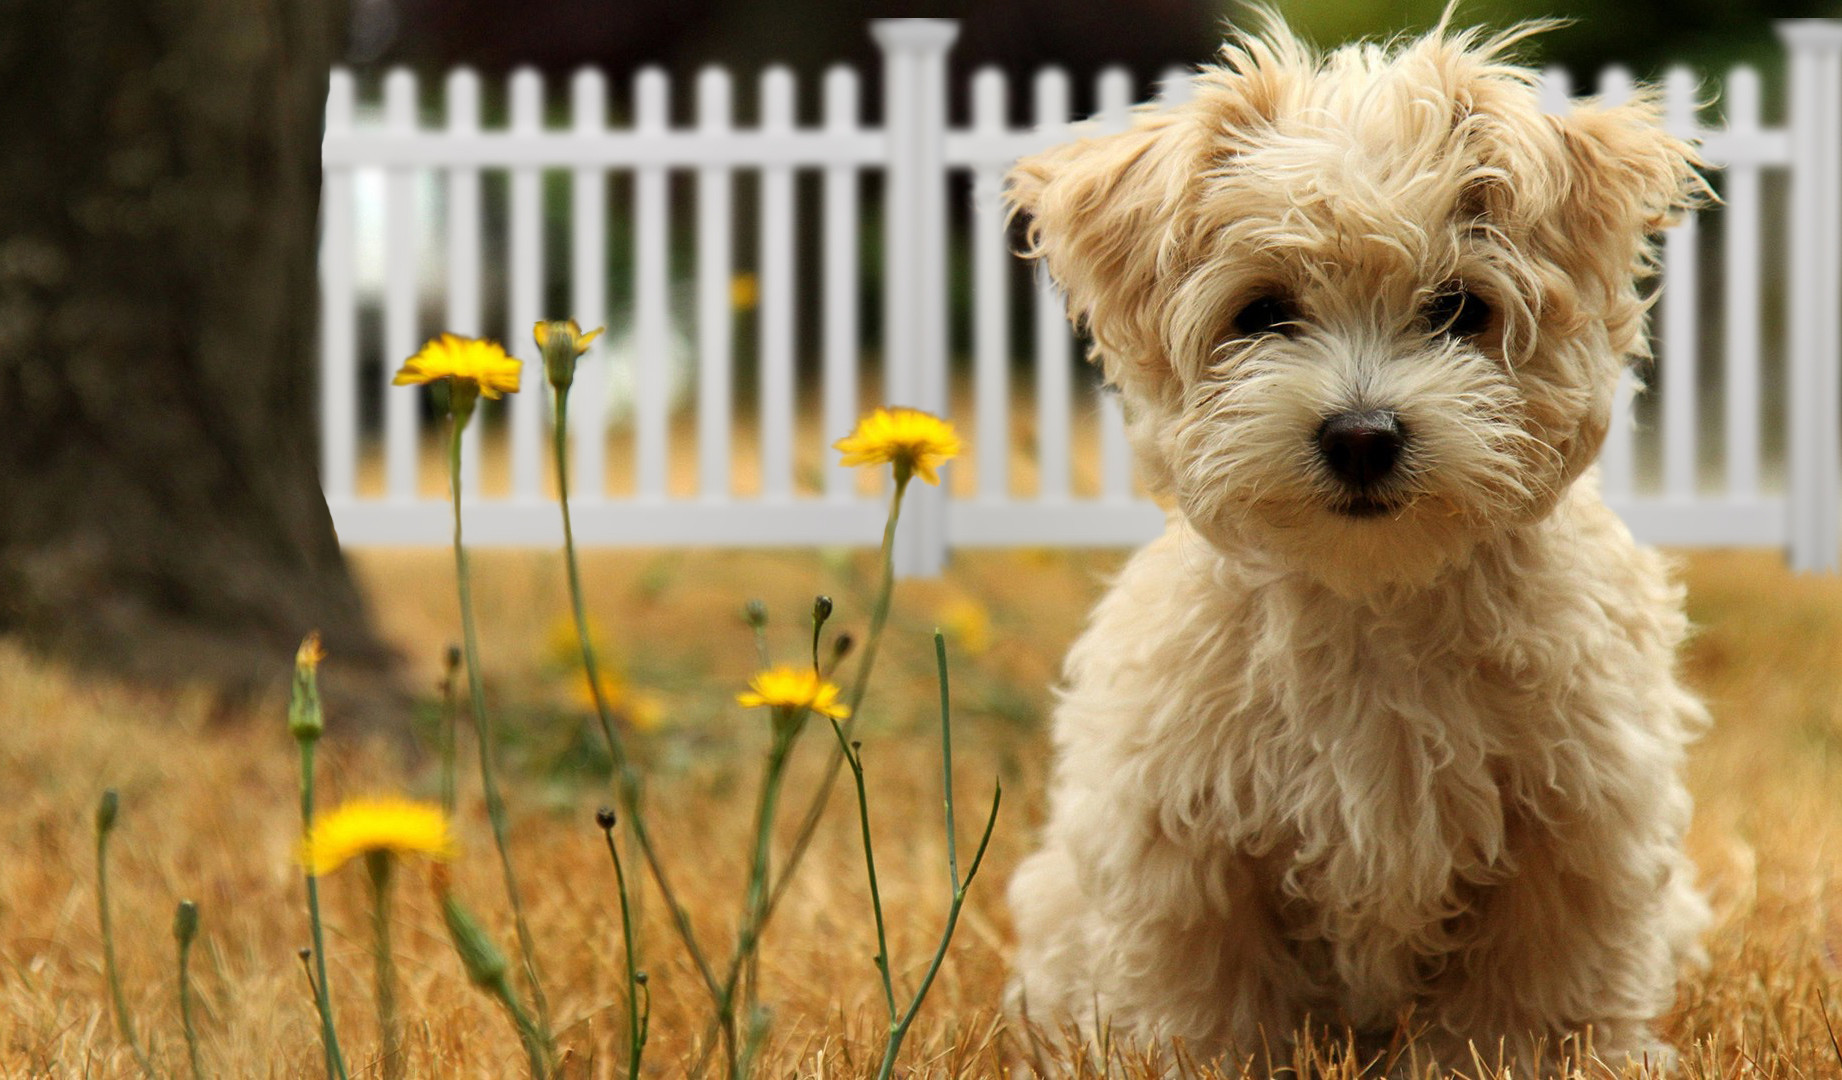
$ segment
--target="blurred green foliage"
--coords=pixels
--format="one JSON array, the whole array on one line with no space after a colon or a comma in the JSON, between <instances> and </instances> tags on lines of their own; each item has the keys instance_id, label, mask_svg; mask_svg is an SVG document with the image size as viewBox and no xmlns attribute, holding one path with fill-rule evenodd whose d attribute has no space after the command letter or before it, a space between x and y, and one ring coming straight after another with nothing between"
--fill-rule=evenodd
<instances>
[{"instance_id":1,"label":"blurred green foliage","mask_svg":"<svg viewBox=\"0 0 1842 1080\"><path fill-rule=\"evenodd\" d=\"M1783 53L1773 23L1777 18L1842 17L1842 0L1774 0L1765 4L1726 0L1626 0L1616 3L1588 0L1468 0L1456 7L1455 24L1505 26L1527 19L1556 18L1566 22L1529 42L1527 55L1541 65L1557 64L1570 70L1577 93L1590 89L1602 68L1619 63L1641 77L1657 77L1670 65L1682 63L1716 78L1741 62L1757 66L1765 76L1767 87L1775 89ZM1321 45L1424 29L1436 24L1446 6L1444 0L1305 0L1276 5L1295 30ZM1251 17L1251 4L1234 4L1228 13L1236 22Z\"/></svg>"}]
</instances>

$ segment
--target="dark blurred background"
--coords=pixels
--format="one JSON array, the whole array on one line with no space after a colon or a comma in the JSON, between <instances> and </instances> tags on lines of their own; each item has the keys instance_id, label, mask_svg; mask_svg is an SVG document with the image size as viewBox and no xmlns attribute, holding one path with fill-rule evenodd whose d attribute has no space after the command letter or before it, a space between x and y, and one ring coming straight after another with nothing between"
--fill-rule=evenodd
<instances>
[{"instance_id":1,"label":"dark blurred background","mask_svg":"<svg viewBox=\"0 0 1842 1080\"><path fill-rule=\"evenodd\" d=\"M1162 68L1206 61L1222 37L1224 25L1252 18L1251 4L1163 0L1104 3L1079 0L1018 0L901 5L844 3L839 0L616 2L605 0L562 0L536 5L505 0L353 0L347 62L361 71L404 63L431 75L463 62L491 76L528 62L553 77L590 63L607 69L616 81L650 63L686 78L708 62L729 65L745 76L750 69L779 61L806 75L843 61L873 75L877 57L866 30L868 19L901 16L952 17L960 22L960 38L951 56L955 77L992 64L1018 77L1053 62L1075 75L1077 108L1088 109L1092 75L1109 64L1125 65L1145 88ZM1622 63L1640 76L1657 74L1668 63L1683 62L1715 72L1742 61L1758 65L1770 79L1779 52L1772 19L1842 15L1842 0L1778 0L1764 4L1720 0L1468 0L1458 6L1455 22L1500 25L1541 16L1571 20L1538 40L1539 59L1568 67L1577 85L1588 85L1604 65ZM1443 0L1288 0L1274 5L1294 27L1322 46L1432 26L1445 8Z\"/></svg>"}]
</instances>

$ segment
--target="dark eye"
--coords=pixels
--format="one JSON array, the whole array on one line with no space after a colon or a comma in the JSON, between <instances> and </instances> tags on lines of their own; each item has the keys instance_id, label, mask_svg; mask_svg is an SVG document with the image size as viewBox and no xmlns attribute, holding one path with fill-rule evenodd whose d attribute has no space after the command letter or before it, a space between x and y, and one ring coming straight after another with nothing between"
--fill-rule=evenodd
<instances>
[{"instance_id":1,"label":"dark eye","mask_svg":"<svg viewBox=\"0 0 1842 1080\"><path fill-rule=\"evenodd\" d=\"M1234 316L1233 325L1236 332L1244 336L1253 336L1270 333L1289 335L1294 331L1298 313L1294 305L1288 300L1279 296L1269 294L1256 297L1245 306Z\"/></svg>"},{"instance_id":2,"label":"dark eye","mask_svg":"<svg viewBox=\"0 0 1842 1080\"><path fill-rule=\"evenodd\" d=\"M1424 307L1422 313L1434 332L1454 337L1472 337L1482 333L1488 328L1492 312L1489 304L1475 293L1455 283L1435 295Z\"/></svg>"}]
</instances>

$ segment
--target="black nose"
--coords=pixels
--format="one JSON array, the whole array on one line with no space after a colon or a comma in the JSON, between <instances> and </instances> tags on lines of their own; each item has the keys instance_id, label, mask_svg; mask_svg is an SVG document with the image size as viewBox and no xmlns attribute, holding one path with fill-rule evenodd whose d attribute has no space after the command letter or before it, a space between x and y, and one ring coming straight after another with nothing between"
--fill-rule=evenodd
<instances>
[{"instance_id":1,"label":"black nose","mask_svg":"<svg viewBox=\"0 0 1842 1080\"><path fill-rule=\"evenodd\" d=\"M1363 490L1380 483L1393 470L1405 441L1405 434L1395 413L1389 409L1339 414L1327 419L1319 429L1317 439L1320 452L1333 473L1355 489Z\"/></svg>"}]
</instances>

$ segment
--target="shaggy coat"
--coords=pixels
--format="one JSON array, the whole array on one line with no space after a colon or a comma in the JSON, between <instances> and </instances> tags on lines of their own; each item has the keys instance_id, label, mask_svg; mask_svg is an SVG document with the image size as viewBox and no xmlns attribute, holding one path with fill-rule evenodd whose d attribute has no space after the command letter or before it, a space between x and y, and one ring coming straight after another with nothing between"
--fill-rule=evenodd
<instances>
[{"instance_id":1,"label":"shaggy coat","mask_svg":"<svg viewBox=\"0 0 1842 1080\"><path fill-rule=\"evenodd\" d=\"M1673 675L1685 623L1680 589L1601 501L1591 466L1603 441L1620 372L1643 353L1650 234L1701 191L1693 149L1661 130L1654 96L1543 115L1533 73L1505 58L1528 27L1492 38L1442 28L1419 40L1315 53L1274 27L1229 44L1186 105L1141 113L1131 130L1063 145L1017 165L1009 194L1123 403L1144 479L1171 507L1168 532L1129 561L1068 656L1054 724L1056 762L1042 847L1019 868L1009 891L1019 936L1011 1003L1037 1021L1185 1043L1208 1054L1277 1049L1305 1025L1385 1038L1406 1018L1421 1053L1468 1068L1472 1051L1530 1063L1587 1034L1601 1058L1669 1057L1651 1032L1708 917L1681 843L1691 810L1680 766L1706 715ZM1402 446L1385 478L1357 489L1326 460L1322 434L1331 416L1396 417Z\"/></svg>"}]
</instances>

